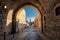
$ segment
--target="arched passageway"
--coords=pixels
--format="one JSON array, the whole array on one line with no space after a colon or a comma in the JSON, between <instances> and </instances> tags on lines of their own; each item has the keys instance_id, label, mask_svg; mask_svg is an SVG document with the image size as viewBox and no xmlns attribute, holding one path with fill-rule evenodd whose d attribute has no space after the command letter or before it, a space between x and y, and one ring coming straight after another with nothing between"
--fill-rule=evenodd
<instances>
[{"instance_id":1,"label":"arched passageway","mask_svg":"<svg viewBox=\"0 0 60 40\"><path fill-rule=\"evenodd\" d=\"M60 11L59 10L60 10L59 6L60 7L60 0L49 0L49 1L47 0L45 1L45 0L15 0L15 2L12 2L11 0L7 0L7 1L2 0L1 10L0 11L2 11L2 12L0 16L2 17L0 18L1 22L0 22L1 27L3 27L2 31L3 30L3 32L6 32L7 33L7 32L11 32L12 31L13 34L16 32L16 15L17 15L17 13L19 11L19 9L23 8L24 7L27 6L27 7L35 6L32 8L37 9L40 12L40 15L41 15L41 30L43 33L41 33L46 35L52 38L52 39L54 39L54 40L59 40L60 38L59 38L60 37L59 34L60 34L60 31L59 31L60 29L59 28L60 28L60 13L59 13ZM39 26L39 23L38 22L39 22L38 16L36 20L37 21L35 26ZM7 7L7 10L3 11L4 10L2 6L4 6L5 3ZM40 27L35 27L39 29ZM56 14L56 13L58 13ZM44 14L42 15L42 14ZM8 21L6 22L6 21ZM8 23L6 24L6 23ZM9 26L11 26L9 27ZM6 31L5 30L6 29ZM37 20L38 20L38 21ZM8 27L7 27L8 26ZM6 27L6 28L5 28ZM40 32L40 31L39 32Z\"/></svg>"},{"instance_id":2,"label":"arched passageway","mask_svg":"<svg viewBox=\"0 0 60 40\"><path fill-rule=\"evenodd\" d=\"M23 31L24 31L24 34L21 34L24 39L25 36L23 37L23 35L25 35L25 33L27 34L30 34L34 37L35 36L37 38L36 40L40 38L38 34L36 31L38 30L39 32L43 32L43 16L40 10L37 6L35 6L34 4L31 4L31 3L26 3L17 7L15 10L12 9L12 10L9 11L8 13L8 16L7 16L7 24L6 25L11 27L9 27L10 30L8 31L11 32L12 34L14 34L19 31L20 33L23 33ZM39 13L36 16L34 21L34 26L32 27L30 26L30 27L28 27L26 26L27 23L26 23L26 20L24 19L26 14L25 14L25 11L24 8L32 8L35 10ZM27 32L27 29L30 29L28 30L28 33L25 32L24 30L26 29ZM30 39L31 36L27 38ZM32 34L34 34L33 36ZM22 23L22 24L19 24ZM24 13L22 14L22 13ZM22 17L22 16L24 16ZM33 31L35 31L33 32ZM23 18L24 17L24 18ZM25 29L24 29L25 28ZM27 28L27 29L26 28ZM27 35L28 36L28 35ZM38 37L37 37L38 36ZM33 40L33 39L32 40Z\"/></svg>"},{"instance_id":3,"label":"arched passageway","mask_svg":"<svg viewBox=\"0 0 60 40\"><path fill-rule=\"evenodd\" d=\"M40 20L41 24L41 28L40 28L42 32L43 30L43 19L42 14L37 6L34 5L30 3L25 3L25 4L18 6L16 10L13 12L12 21L12 33L15 33L16 31L16 16L18 11L22 9L27 7L31 7L37 10L41 18L40 17L41 22ZM39 18L38 17L38 19L39 19ZM37 21L36 20L36 22L37 22Z\"/></svg>"},{"instance_id":4,"label":"arched passageway","mask_svg":"<svg viewBox=\"0 0 60 40\"><path fill-rule=\"evenodd\" d=\"M22 8L19 7L19 8L18 8L14 11L14 13L13 13L13 17L12 17L13 19L12 19L12 32L14 34L16 32L17 22L20 21L22 24L20 25L20 23L18 24L18 26L20 29L19 28L20 38L24 40L40 40L39 38L41 37L38 35L38 33L36 32L36 29L33 27L33 25L31 25L28 27L26 25L24 25L24 23L26 24L25 19L24 18L25 18L25 15L23 15L23 12L25 14L24 8L26 8L27 7L28 8L29 7L29 8L33 8L36 9L38 11L38 15L36 17L35 21L34 21L34 26L36 26L37 29L39 29L40 31L42 31L41 27L42 28L42 19L41 19L42 17L41 16L42 16L41 13L39 12L39 9L36 8L36 7L30 4L22 6ZM22 16L24 16L24 18ZM36 21L37 19L38 21ZM37 24L35 24L36 22ZM22 26L23 24L24 26ZM20 15L22 15L20 16ZM39 17L37 18L37 17ZM23 20L21 21L21 20ZM37 26L37 25L39 25ZM26 28L24 29L24 28ZM26 31L28 31L26 32ZM29 34L31 34L29 35ZM20 18L21 17L21 18ZM19 25L20 25L20 26ZM24 27L25 26L25 27ZM34 34L34 35L33 35ZM31 35L32 35L32 36ZM34 38L33 38L34 37ZM31 38L31 39L30 39Z\"/></svg>"}]
</instances>

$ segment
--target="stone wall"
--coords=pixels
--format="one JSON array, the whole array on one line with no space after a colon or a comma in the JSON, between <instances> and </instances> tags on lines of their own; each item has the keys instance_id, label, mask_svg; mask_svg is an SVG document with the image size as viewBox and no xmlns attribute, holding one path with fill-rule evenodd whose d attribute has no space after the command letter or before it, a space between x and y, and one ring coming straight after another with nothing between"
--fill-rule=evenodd
<instances>
[{"instance_id":1,"label":"stone wall","mask_svg":"<svg viewBox=\"0 0 60 40\"><path fill-rule=\"evenodd\" d=\"M56 0L52 1L54 0L46 1L43 0L43 6L45 9L45 13L43 14L44 16L44 20L43 25L44 23L43 28L43 33L49 37L53 39L51 40L60 40L60 34L59 36L60 32L60 24L59 26L60 22L60 17L59 19L60 15L56 16L55 12L55 8L58 6L60 6L60 1L58 0ZM46 5L46 3L47 3L47 4Z\"/></svg>"},{"instance_id":2,"label":"stone wall","mask_svg":"<svg viewBox=\"0 0 60 40\"><path fill-rule=\"evenodd\" d=\"M44 7L44 11L43 12L44 14L43 14L43 33L49 37L52 38L52 40L60 40L60 35L59 34L60 34L60 25L59 24L60 24L60 18L59 17L60 17L60 15L56 16L56 14L55 14L55 9L56 7L60 6L60 1L59 0L55 0L53 1L53 0L49 0L49 1L46 0L45 1L43 0L43 1L40 1L43 4L42 6ZM39 24L38 24L39 22L37 23L37 28ZM38 19L40 19L38 18ZM36 19L37 20L37 19ZM37 22L37 21L36 21ZM36 24L35 25L36 25Z\"/></svg>"},{"instance_id":3,"label":"stone wall","mask_svg":"<svg viewBox=\"0 0 60 40\"><path fill-rule=\"evenodd\" d=\"M53 39L51 40L59 40L60 38L60 16L56 16L55 14L55 10L54 12L56 6L60 5L60 0L18 0L17 2L17 0L13 2L13 1L10 0L6 1L2 0L3 2L3 4L7 4L8 7L6 11L4 12L2 9L2 14L0 14L1 18L0 16L0 27L1 27L5 28L6 26L6 22L9 10L11 10L15 11L17 8L17 11L19 6L20 8L23 4L27 3L25 4L30 3L33 5L35 5L35 8L37 8L41 14L43 16L41 16L43 23L42 21L43 27L42 25L43 29L43 33L49 37ZM39 26L39 24L38 21L35 21L38 23ZM31 7L29 6L27 5L27 7ZM40 18L36 19L38 20ZM33 8L34 8L34 7L33 6ZM14 13L14 12L13 11L13 13ZM1 15L2 15L2 16L1 17Z\"/></svg>"},{"instance_id":4,"label":"stone wall","mask_svg":"<svg viewBox=\"0 0 60 40\"><path fill-rule=\"evenodd\" d=\"M34 23L34 27L37 28L38 31L41 32L42 32L42 28L41 19L41 14L38 13L35 19Z\"/></svg>"},{"instance_id":5,"label":"stone wall","mask_svg":"<svg viewBox=\"0 0 60 40\"><path fill-rule=\"evenodd\" d=\"M59 26L60 22L60 17L59 19L60 16L56 16L55 8L59 3L59 2L52 6L52 9L49 10L49 12L47 12L46 21L45 20L46 24L45 22L46 26L45 24L46 31L45 29L46 36L47 35L53 39L55 40L59 40L60 38L60 34L59 36L60 32L60 24Z\"/></svg>"}]
</instances>

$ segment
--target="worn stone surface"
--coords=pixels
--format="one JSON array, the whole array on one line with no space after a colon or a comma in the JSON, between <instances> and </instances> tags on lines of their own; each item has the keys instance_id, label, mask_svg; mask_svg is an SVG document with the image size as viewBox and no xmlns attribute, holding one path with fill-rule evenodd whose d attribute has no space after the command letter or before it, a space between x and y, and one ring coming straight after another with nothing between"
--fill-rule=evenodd
<instances>
[{"instance_id":1,"label":"worn stone surface","mask_svg":"<svg viewBox=\"0 0 60 40\"><path fill-rule=\"evenodd\" d=\"M60 0L16 0L16 1L12 1L12 0L6 0L6 1L2 0L2 4L0 8L2 8L3 5L6 4L8 6L7 10L5 12L2 10L2 14L0 14L0 27L3 27L4 32L6 28L6 23L7 21L6 20L7 20L8 12L9 12L9 10L12 10L15 11L17 9L18 10L18 7L20 9L21 7L25 8L25 7L30 7L31 6L32 8L38 9L38 11L41 13L41 17L43 22L42 23L43 24L41 29L43 28L43 32L41 32L48 36L47 37L49 37L52 38L52 40L60 40L60 35L59 34L60 34L60 15L59 16L56 16L56 14L55 14L55 9L56 7L60 6ZM35 5L35 7L32 7L30 4L29 5L25 5L25 7L22 6L26 3L27 4L29 3L33 4L33 6ZM46 19L44 20L44 15ZM1 15L3 15L1 16ZM39 19L39 17L38 18ZM30 5L30 6L29 6ZM20 7L19 6L20 6ZM14 13L14 12L13 12ZM37 20L37 19L36 19ZM37 22L37 21L36 22ZM37 24L38 25L38 24ZM1 29L1 28L0 29ZM0 33L1 33L1 32Z\"/></svg>"}]
</instances>

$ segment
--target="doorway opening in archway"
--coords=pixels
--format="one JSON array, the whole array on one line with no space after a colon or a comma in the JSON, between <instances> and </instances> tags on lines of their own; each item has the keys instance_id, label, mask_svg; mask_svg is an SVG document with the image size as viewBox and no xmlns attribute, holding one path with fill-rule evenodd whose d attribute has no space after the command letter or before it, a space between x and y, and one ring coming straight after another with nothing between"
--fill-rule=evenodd
<instances>
[{"instance_id":1,"label":"doorway opening in archway","mask_svg":"<svg viewBox=\"0 0 60 40\"><path fill-rule=\"evenodd\" d=\"M39 30L41 29L41 16L40 13L36 10L34 8L29 8L27 7L27 8L23 8L18 10L18 12L17 12L17 16L16 16L16 31L18 31L19 30L19 32L22 38L22 39L25 38L25 36L28 36L29 38L26 39L30 39L30 37L32 37L32 39L31 40L35 39L36 35L38 36L38 34L37 33L36 30L38 29ZM35 36L33 39L33 36ZM28 34L30 34L29 36ZM33 35L33 34L35 34ZM32 35L32 36L31 35ZM36 39L37 39L37 38Z\"/></svg>"},{"instance_id":2,"label":"doorway opening in archway","mask_svg":"<svg viewBox=\"0 0 60 40\"><path fill-rule=\"evenodd\" d=\"M25 29L32 26L36 28L41 31L41 16L39 12L33 8L27 8L29 7L21 9L17 12L16 21L16 25L17 29L15 30L18 30L18 28L21 32Z\"/></svg>"}]
</instances>

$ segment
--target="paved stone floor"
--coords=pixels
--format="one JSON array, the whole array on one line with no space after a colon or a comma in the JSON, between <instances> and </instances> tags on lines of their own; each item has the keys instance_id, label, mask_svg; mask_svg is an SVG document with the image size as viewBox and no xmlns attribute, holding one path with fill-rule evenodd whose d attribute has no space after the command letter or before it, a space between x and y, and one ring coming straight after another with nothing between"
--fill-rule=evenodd
<instances>
[{"instance_id":1,"label":"paved stone floor","mask_svg":"<svg viewBox=\"0 0 60 40\"><path fill-rule=\"evenodd\" d=\"M29 26L29 27L25 29L21 32L19 30L19 33L17 33L14 35L14 39L12 34L6 35L6 39L5 40L41 40L46 39L44 40L48 39L46 38L41 34L39 35L35 28L33 26ZM0 40L4 40L4 38L3 36L0 36Z\"/></svg>"},{"instance_id":2,"label":"paved stone floor","mask_svg":"<svg viewBox=\"0 0 60 40\"><path fill-rule=\"evenodd\" d=\"M36 31L33 26L29 26L29 28L25 29L22 34L21 37L22 40L42 40Z\"/></svg>"}]
</instances>

